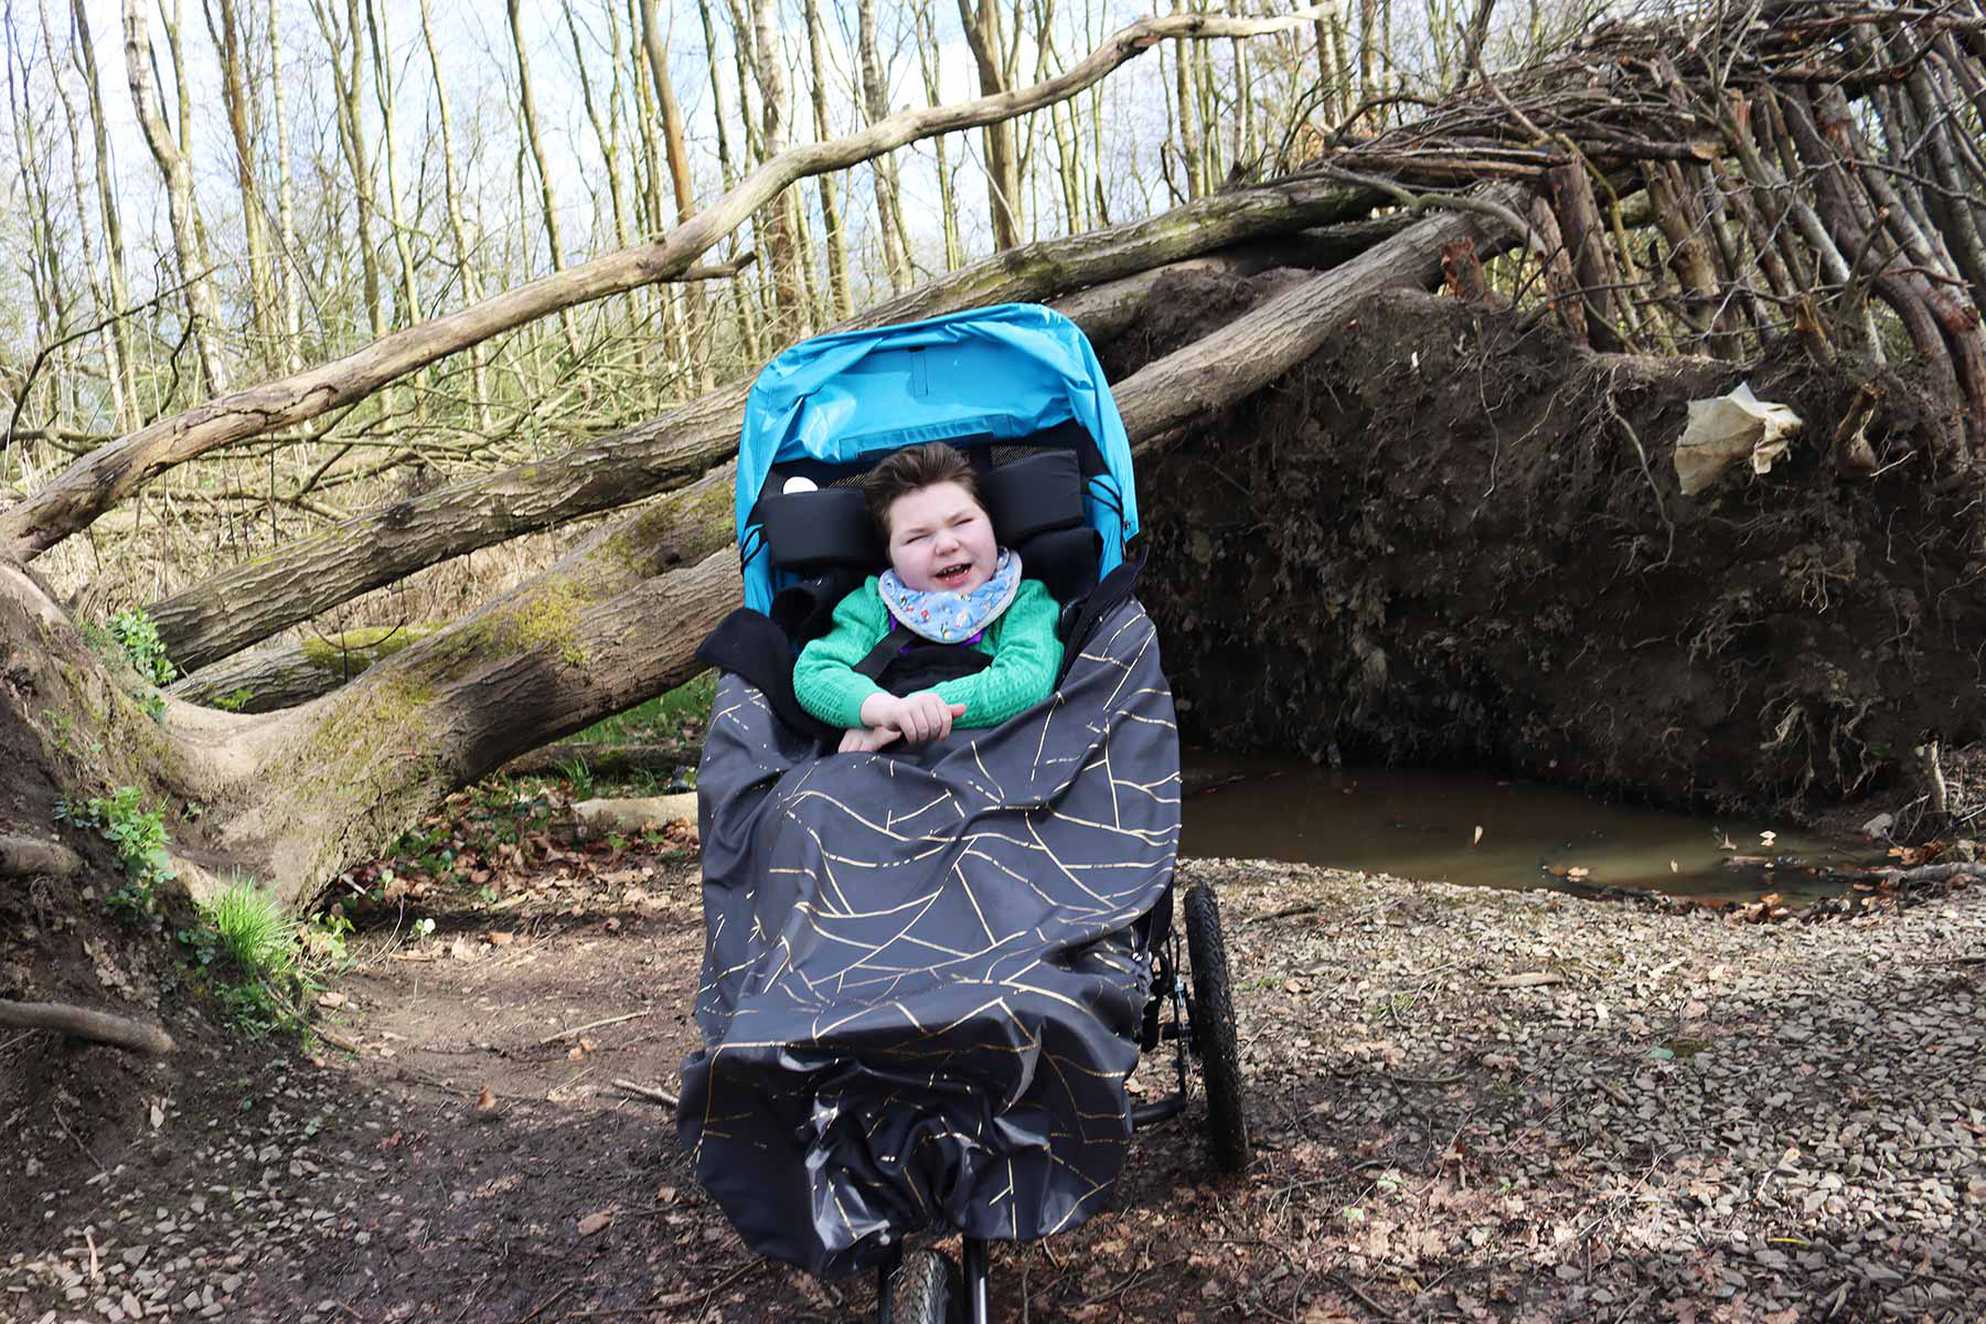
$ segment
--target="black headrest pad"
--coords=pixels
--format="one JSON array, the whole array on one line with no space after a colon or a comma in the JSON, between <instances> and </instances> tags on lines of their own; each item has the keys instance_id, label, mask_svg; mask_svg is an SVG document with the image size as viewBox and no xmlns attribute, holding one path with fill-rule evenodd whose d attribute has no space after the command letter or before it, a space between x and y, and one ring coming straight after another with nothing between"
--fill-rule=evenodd
<instances>
[{"instance_id":1,"label":"black headrest pad","mask_svg":"<svg viewBox=\"0 0 1986 1324\"><path fill-rule=\"evenodd\" d=\"M872 568L884 562L886 553L859 487L843 487L764 495L759 499L757 511L774 566L805 571L832 566Z\"/></svg>"},{"instance_id":2,"label":"black headrest pad","mask_svg":"<svg viewBox=\"0 0 1986 1324\"><path fill-rule=\"evenodd\" d=\"M1047 450L993 468L979 478L981 496L1001 544L1017 548L1034 536L1047 531L1078 528L1086 523L1083 502L1084 484L1074 449Z\"/></svg>"},{"instance_id":3,"label":"black headrest pad","mask_svg":"<svg viewBox=\"0 0 1986 1324\"><path fill-rule=\"evenodd\" d=\"M1089 592L1097 583L1102 539L1087 526L1038 533L1015 548L1021 559L1023 576L1042 581L1058 602L1067 604Z\"/></svg>"}]
</instances>

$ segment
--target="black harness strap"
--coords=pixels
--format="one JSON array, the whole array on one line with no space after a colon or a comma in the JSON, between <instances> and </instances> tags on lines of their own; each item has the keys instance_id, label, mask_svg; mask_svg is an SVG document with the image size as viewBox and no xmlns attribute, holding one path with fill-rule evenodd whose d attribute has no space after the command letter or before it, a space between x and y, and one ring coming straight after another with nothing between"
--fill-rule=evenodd
<instances>
[{"instance_id":1,"label":"black harness strap","mask_svg":"<svg viewBox=\"0 0 1986 1324\"><path fill-rule=\"evenodd\" d=\"M899 623L878 642L864 658L852 668L856 673L876 682L902 650L920 636Z\"/></svg>"}]
</instances>

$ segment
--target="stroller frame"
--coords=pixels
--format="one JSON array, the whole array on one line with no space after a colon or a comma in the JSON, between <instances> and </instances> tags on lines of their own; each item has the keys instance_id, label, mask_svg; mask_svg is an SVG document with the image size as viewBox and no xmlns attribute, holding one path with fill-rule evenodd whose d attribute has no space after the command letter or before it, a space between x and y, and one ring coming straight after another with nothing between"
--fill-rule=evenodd
<instances>
[{"instance_id":1,"label":"stroller frame","mask_svg":"<svg viewBox=\"0 0 1986 1324\"><path fill-rule=\"evenodd\" d=\"M828 537L820 498L808 497L802 518L781 517L788 483L797 476L833 500L827 489L891 450L928 440L1071 450L1078 523L1073 527L1030 508L1014 544L1064 608L1062 631L1070 631L1073 602L1119 568L1139 527L1129 441L1100 364L1079 329L1047 308L1003 304L892 327L824 335L790 348L764 370L752 389L741 434L734 501L746 615L791 638L797 622L819 622L881 551ZM1205 1123L1215 1167L1237 1173L1249 1164L1249 1146L1224 937L1213 889L1169 879L1150 915L1151 982L1136 1037L1140 1055L1152 1055L1169 1038L1174 1046L1171 1092L1127 1109L1132 1133L1187 1113L1196 1064L1207 1095ZM891 1324L926 1324L989 1319L989 1240L964 1236L957 1260L915 1235L912 1250L900 1244L878 1274L879 1317ZM1079 586L1055 574L1074 538L1095 556ZM707 661L765 687L722 655L699 653ZM767 489L778 468L782 485Z\"/></svg>"}]
</instances>

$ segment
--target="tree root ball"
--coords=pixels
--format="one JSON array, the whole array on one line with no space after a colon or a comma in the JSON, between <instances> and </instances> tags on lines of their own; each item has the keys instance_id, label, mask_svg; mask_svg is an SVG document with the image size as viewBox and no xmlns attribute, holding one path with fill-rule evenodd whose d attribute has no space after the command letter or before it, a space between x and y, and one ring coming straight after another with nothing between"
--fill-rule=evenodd
<instances>
[{"instance_id":1,"label":"tree root ball","mask_svg":"<svg viewBox=\"0 0 1986 1324\"><path fill-rule=\"evenodd\" d=\"M1139 496L1151 558L1141 592L1160 625L1187 740L1230 749L1295 750L1316 759L1488 767L1665 802L1799 813L1909 777L1909 750L1934 729L1954 748L1980 738L1986 707L1974 656L1986 609L1964 586L1981 571L1979 476L1939 471L1912 384L1845 360L1820 369L1787 344L1756 364L1600 355L1568 343L1548 321L1484 304L1397 292L1374 295L1304 368L1141 460ZM1724 393L1740 381L1800 412L1808 427L1768 476L1739 465L1695 497L1680 496L1671 455L1691 399ZM1114 377L1231 317L1279 278L1185 278L1135 337L1105 348ZM1866 433L1883 473L1844 481L1828 440L1866 381L1881 393Z\"/></svg>"}]
</instances>

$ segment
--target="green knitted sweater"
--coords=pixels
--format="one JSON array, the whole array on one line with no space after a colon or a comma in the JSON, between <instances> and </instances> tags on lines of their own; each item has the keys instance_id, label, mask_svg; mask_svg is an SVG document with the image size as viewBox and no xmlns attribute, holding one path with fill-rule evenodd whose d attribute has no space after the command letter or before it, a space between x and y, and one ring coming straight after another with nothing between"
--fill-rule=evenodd
<instances>
[{"instance_id":1,"label":"green knitted sweater","mask_svg":"<svg viewBox=\"0 0 1986 1324\"><path fill-rule=\"evenodd\" d=\"M1041 582L1023 578L1010 605L973 646L991 654L994 661L979 673L939 683L932 688L946 702L967 705L955 726L991 728L1047 699L1060 671L1063 649L1056 632L1060 608ZM852 670L894 627L879 592L877 577L871 577L836 606L829 632L805 645L794 668L794 691L801 706L824 723L843 728L861 727L861 704L882 687Z\"/></svg>"}]
</instances>

